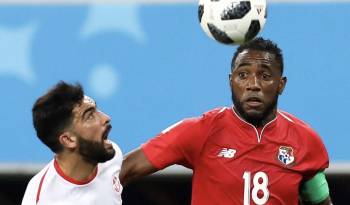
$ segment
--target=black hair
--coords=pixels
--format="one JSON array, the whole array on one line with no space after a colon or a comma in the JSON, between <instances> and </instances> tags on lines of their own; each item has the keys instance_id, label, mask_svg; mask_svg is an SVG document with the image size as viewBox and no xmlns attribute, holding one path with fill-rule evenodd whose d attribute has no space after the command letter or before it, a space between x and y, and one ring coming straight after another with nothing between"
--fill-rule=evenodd
<instances>
[{"instance_id":1,"label":"black hair","mask_svg":"<svg viewBox=\"0 0 350 205\"><path fill-rule=\"evenodd\" d=\"M283 74L284 67L282 50L279 48L277 44L272 41L268 39L265 40L264 38L260 37L258 37L239 46L233 56L231 64L231 70L233 70L234 66L237 56L245 50L251 50L264 51L273 54L275 57L275 59L280 66L281 74Z\"/></svg>"},{"instance_id":2,"label":"black hair","mask_svg":"<svg viewBox=\"0 0 350 205\"><path fill-rule=\"evenodd\" d=\"M63 81L60 81L45 94L37 99L33 106L32 110L33 124L37 134L38 138L54 152L57 153L61 151L62 147L58 139L59 135L63 133L66 128L72 123L73 119L73 110L75 106L81 103L84 97L84 91L81 85L78 83L74 85L73 84L69 84Z\"/></svg>"}]
</instances>

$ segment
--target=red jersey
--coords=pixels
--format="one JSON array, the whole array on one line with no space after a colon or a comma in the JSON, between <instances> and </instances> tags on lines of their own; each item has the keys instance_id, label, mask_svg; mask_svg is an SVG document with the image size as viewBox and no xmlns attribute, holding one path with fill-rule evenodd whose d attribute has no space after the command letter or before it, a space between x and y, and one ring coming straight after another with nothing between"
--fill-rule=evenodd
<instances>
[{"instance_id":1,"label":"red jersey","mask_svg":"<svg viewBox=\"0 0 350 205\"><path fill-rule=\"evenodd\" d=\"M256 128L239 117L232 108L224 108L212 110L197 118L186 119L172 126L142 146L142 150L154 167L161 169L174 164L179 164L193 169L192 192L192 205L251 205L258 204L281 205L298 205L299 187L302 182L312 177L319 171L328 167L329 161L327 152L319 136L305 123L286 112L278 111L275 119L268 123L262 128Z\"/></svg>"}]
</instances>

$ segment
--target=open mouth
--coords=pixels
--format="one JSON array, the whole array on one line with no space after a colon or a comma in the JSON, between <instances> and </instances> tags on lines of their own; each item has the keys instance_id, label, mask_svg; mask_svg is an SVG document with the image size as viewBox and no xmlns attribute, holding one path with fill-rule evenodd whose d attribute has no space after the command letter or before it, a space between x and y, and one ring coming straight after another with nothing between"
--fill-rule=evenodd
<instances>
[{"instance_id":1,"label":"open mouth","mask_svg":"<svg viewBox=\"0 0 350 205\"><path fill-rule=\"evenodd\" d=\"M249 97L249 99L248 97L246 101L249 102L262 102L262 100L260 98L256 97Z\"/></svg>"},{"instance_id":2,"label":"open mouth","mask_svg":"<svg viewBox=\"0 0 350 205\"><path fill-rule=\"evenodd\" d=\"M109 133L110 132L112 127L110 125L108 126L107 127L103 134L102 138L103 140L107 140Z\"/></svg>"},{"instance_id":3,"label":"open mouth","mask_svg":"<svg viewBox=\"0 0 350 205\"><path fill-rule=\"evenodd\" d=\"M261 99L257 97L250 97L246 99L246 101L247 105L251 107L255 107L259 106L263 103Z\"/></svg>"}]
</instances>

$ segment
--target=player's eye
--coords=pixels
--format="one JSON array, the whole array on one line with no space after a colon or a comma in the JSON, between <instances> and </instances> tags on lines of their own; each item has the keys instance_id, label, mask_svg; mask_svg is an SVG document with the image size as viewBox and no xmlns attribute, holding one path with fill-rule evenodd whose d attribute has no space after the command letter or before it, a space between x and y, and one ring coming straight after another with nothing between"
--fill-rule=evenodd
<instances>
[{"instance_id":1,"label":"player's eye","mask_svg":"<svg viewBox=\"0 0 350 205\"><path fill-rule=\"evenodd\" d=\"M244 79L247 78L248 74L247 72L240 72L239 71L238 76L240 79Z\"/></svg>"},{"instance_id":2,"label":"player's eye","mask_svg":"<svg viewBox=\"0 0 350 205\"><path fill-rule=\"evenodd\" d=\"M88 114L87 119L90 120L94 118L94 112L92 111L91 110Z\"/></svg>"},{"instance_id":3,"label":"player's eye","mask_svg":"<svg viewBox=\"0 0 350 205\"><path fill-rule=\"evenodd\" d=\"M86 121L94 119L95 115L94 112L95 114L94 110L90 110L86 112L83 116L83 120Z\"/></svg>"},{"instance_id":4,"label":"player's eye","mask_svg":"<svg viewBox=\"0 0 350 205\"><path fill-rule=\"evenodd\" d=\"M267 73L263 73L262 75L262 79L265 80L270 80L272 76L271 75Z\"/></svg>"}]
</instances>

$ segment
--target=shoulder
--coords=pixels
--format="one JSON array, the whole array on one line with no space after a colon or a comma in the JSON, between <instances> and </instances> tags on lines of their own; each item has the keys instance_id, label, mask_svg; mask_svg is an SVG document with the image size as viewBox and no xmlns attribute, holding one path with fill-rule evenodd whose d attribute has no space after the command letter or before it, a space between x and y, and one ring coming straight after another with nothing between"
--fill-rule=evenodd
<instances>
[{"instance_id":1,"label":"shoulder","mask_svg":"<svg viewBox=\"0 0 350 205\"><path fill-rule=\"evenodd\" d=\"M308 124L300 119L291 114L284 111L279 111L280 118L283 124L283 132L289 133L290 138L292 142L297 148L298 156L303 165L303 169L308 169L309 171L305 173L306 179L313 175L318 171L324 169L328 167L329 161L328 153L324 144L321 138L317 132Z\"/></svg>"},{"instance_id":2,"label":"shoulder","mask_svg":"<svg viewBox=\"0 0 350 205\"><path fill-rule=\"evenodd\" d=\"M283 111L278 110L279 114L282 119L284 124L286 125L285 128L288 132L292 134L292 138L297 140L295 141L302 142L304 148L310 151L318 152L323 151L321 152L327 153L325 146L321 138L317 132L308 124L300 119L289 113L284 111Z\"/></svg>"},{"instance_id":3,"label":"shoulder","mask_svg":"<svg viewBox=\"0 0 350 205\"><path fill-rule=\"evenodd\" d=\"M203 114L202 116L205 117L211 117L215 118L218 117L223 116L229 112L231 112L231 108L227 107L219 107L215 108L204 113Z\"/></svg>"},{"instance_id":4,"label":"shoulder","mask_svg":"<svg viewBox=\"0 0 350 205\"><path fill-rule=\"evenodd\" d=\"M40 189L41 185L48 174L47 173L50 168L51 165L52 167L53 161L53 160L49 163L41 170L35 175L31 178L26 188L26 190L22 200L22 205L33 204L34 204L37 196L37 194Z\"/></svg>"},{"instance_id":5,"label":"shoulder","mask_svg":"<svg viewBox=\"0 0 350 205\"><path fill-rule=\"evenodd\" d=\"M53 164L53 160L51 161L42 169L35 175L32 177L28 184L28 187L33 185L36 186L34 185L39 185L40 181L42 181L44 177L46 177L48 171L51 165L52 166Z\"/></svg>"},{"instance_id":6,"label":"shoulder","mask_svg":"<svg viewBox=\"0 0 350 205\"><path fill-rule=\"evenodd\" d=\"M216 108L208 111L198 116L193 117L185 118L171 125L165 129L161 131L160 135L168 134L170 133L177 132L194 131L194 128L197 127L204 132L203 128L206 127L210 127L210 124L225 113L229 108L225 107L219 107L221 108Z\"/></svg>"},{"instance_id":7,"label":"shoulder","mask_svg":"<svg viewBox=\"0 0 350 205\"><path fill-rule=\"evenodd\" d=\"M233 119L233 109L230 107L219 107L214 109L213 109L203 114L202 117L203 119L209 127L213 129L227 125L227 123L231 123L235 121L231 120Z\"/></svg>"},{"instance_id":8,"label":"shoulder","mask_svg":"<svg viewBox=\"0 0 350 205\"><path fill-rule=\"evenodd\" d=\"M299 118L287 112L280 110L278 112L281 118L288 126L293 128L302 134L305 135L305 134L310 137L315 138L319 138L319 136L318 134L310 125Z\"/></svg>"},{"instance_id":9,"label":"shoulder","mask_svg":"<svg viewBox=\"0 0 350 205\"><path fill-rule=\"evenodd\" d=\"M218 107L204 113L200 116L195 119L199 120L204 121L208 123L211 123L216 121L220 119L222 119L229 115L231 116L232 114L232 109L228 107Z\"/></svg>"}]
</instances>

